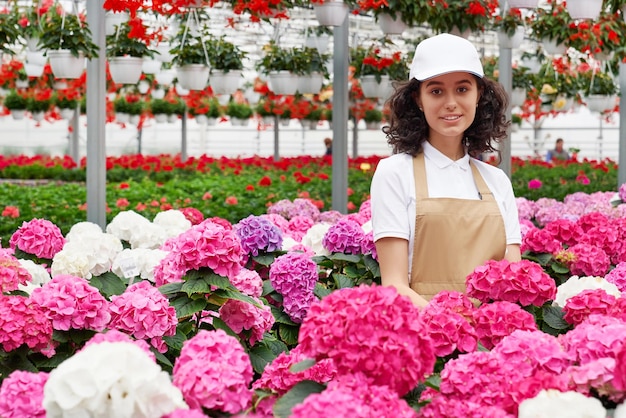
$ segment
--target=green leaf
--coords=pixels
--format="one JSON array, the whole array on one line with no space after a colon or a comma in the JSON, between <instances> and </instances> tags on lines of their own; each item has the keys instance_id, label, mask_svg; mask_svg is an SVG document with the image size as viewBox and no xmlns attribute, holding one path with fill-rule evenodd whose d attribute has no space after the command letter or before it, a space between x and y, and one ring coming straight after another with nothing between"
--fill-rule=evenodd
<instances>
[{"instance_id":1,"label":"green leaf","mask_svg":"<svg viewBox=\"0 0 626 418\"><path fill-rule=\"evenodd\" d=\"M333 278L335 282L336 286L337 289L354 287L354 282L352 279L345 275L339 274L333 274Z\"/></svg>"},{"instance_id":2,"label":"green leaf","mask_svg":"<svg viewBox=\"0 0 626 418\"><path fill-rule=\"evenodd\" d=\"M372 256L368 254L369 255L365 255L363 260L366 267L368 271L370 271L373 277L376 278L380 278L380 267L378 261L375 260ZM377 282L380 283L380 281Z\"/></svg>"},{"instance_id":3,"label":"green leaf","mask_svg":"<svg viewBox=\"0 0 626 418\"><path fill-rule=\"evenodd\" d=\"M40 360L35 361L36 366L38 370L34 371L40 371L48 369L52 370L60 365L64 361L69 358L73 355L73 353L67 352L62 352L57 354L50 358L44 358Z\"/></svg>"},{"instance_id":4,"label":"green leaf","mask_svg":"<svg viewBox=\"0 0 626 418\"><path fill-rule=\"evenodd\" d=\"M552 259L552 254L546 253L535 254L531 254L527 252L523 253L523 258L526 259L536 262L542 266L543 267L545 267Z\"/></svg>"},{"instance_id":5,"label":"green leaf","mask_svg":"<svg viewBox=\"0 0 626 418\"><path fill-rule=\"evenodd\" d=\"M439 374L433 374L428 377L424 382L425 386L432 388L438 391L440 387L441 382L441 378Z\"/></svg>"},{"instance_id":6,"label":"green leaf","mask_svg":"<svg viewBox=\"0 0 626 418\"><path fill-rule=\"evenodd\" d=\"M295 385L294 387L277 400L273 408L274 415L278 418L288 418L291 414L293 407L303 402L310 394L321 393L326 387L314 381L304 380Z\"/></svg>"},{"instance_id":7,"label":"green leaf","mask_svg":"<svg viewBox=\"0 0 626 418\"><path fill-rule=\"evenodd\" d=\"M249 354L250 360L254 369L256 373L261 374L265 368L267 364L271 363L277 356L273 351L266 346L262 344L257 344L249 350Z\"/></svg>"},{"instance_id":8,"label":"green leaf","mask_svg":"<svg viewBox=\"0 0 626 418\"><path fill-rule=\"evenodd\" d=\"M151 351L155 356L156 360L160 363L165 365L171 368L173 365L167 357L152 347L151 346Z\"/></svg>"},{"instance_id":9,"label":"green leaf","mask_svg":"<svg viewBox=\"0 0 626 418\"><path fill-rule=\"evenodd\" d=\"M261 254L257 256L253 256L252 259L259 264L260 264L267 267L271 265L274 261L278 254L272 253L264 253L266 254Z\"/></svg>"},{"instance_id":10,"label":"green leaf","mask_svg":"<svg viewBox=\"0 0 626 418\"><path fill-rule=\"evenodd\" d=\"M166 296L172 296L180 292L184 283L185 282L176 282L174 283L170 283L163 285L159 287L158 288L159 291Z\"/></svg>"},{"instance_id":11,"label":"green leaf","mask_svg":"<svg viewBox=\"0 0 626 418\"><path fill-rule=\"evenodd\" d=\"M339 253L333 253L329 258L334 261L340 261L352 263L356 263L360 262L362 256L358 255Z\"/></svg>"},{"instance_id":12,"label":"green leaf","mask_svg":"<svg viewBox=\"0 0 626 418\"><path fill-rule=\"evenodd\" d=\"M265 296L274 292L275 292L275 290L269 280L265 280L263 283L263 290L262 295Z\"/></svg>"},{"instance_id":13,"label":"green leaf","mask_svg":"<svg viewBox=\"0 0 626 418\"><path fill-rule=\"evenodd\" d=\"M183 296L172 299L169 303L175 308L178 320L184 319L190 317L194 314L203 310L207 305L207 301L204 299L191 299L184 296Z\"/></svg>"},{"instance_id":14,"label":"green leaf","mask_svg":"<svg viewBox=\"0 0 626 418\"><path fill-rule=\"evenodd\" d=\"M569 274L570 272L569 268L559 263L555 263L557 262L553 263L550 266L553 271L558 274Z\"/></svg>"},{"instance_id":15,"label":"green leaf","mask_svg":"<svg viewBox=\"0 0 626 418\"><path fill-rule=\"evenodd\" d=\"M295 373L299 372L304 371L312 367L317 363L314 359L306 359L294 364L289 368L290 372Z\"/></svg>"},{"instance_id":16,"label":"green leaf","mask_svg":"<svg viewBox=\"0 0 626 418\"><path fill-rule=\"evenodd\" d=\"M214 287L222 289L230 287L231 285L228 278L212 273L199 275L195 274L186 276L187 278L183 284L181 290L190 296L193 294L208 294L213 292Z\"/></svg>"},{"instance_id":17,"label":"green leaf","mask_svg":"<svg viewBox=\"0 0 626 418\"><path fill-rule=\"evenodd\" d=\"M177 328L176 334L172 336L164 336L163 339L169 348L180 351L183 347L183 343L187 340L187 334L182 330L180 324Z\"/></svg>"},{"instance_id":18,"label":"green leaf","mask_svg":"<svg viewBox=\"0 0 626 418\"><path fill-rule=\"evenodd\" d=\"M298 341L298 337L300 326L291 326L283 324L280 324L279 329L279 335L283 342L289 346L293 346L297 345Z\"/></svg>"},{"instance_id":19,"label":"green leaf","mask_svg":"<svg viewBox=\"0 0 626 418\"><path fill-rule=\"evenodd\" d=\"M212 293L216 296L221 297L228 299L243 301L253 305L260 308L264 305L258 302L251 297L242 293L238 290L225 289L221 289Z\"/></svg>"},{"instance_id":20,"label":"green leaf","mask_svg":"<svg viewBox=\"0 0 626 418\"><path fill-rule=\"evenodd\" d=\"M321 299L328 295L332 293L332 290L329 289L319 282L315 284L314 293L317 297Z\"/></svg>"},{"instance_id":21,"label":"green leaf","mask_svg":"<svg viewBox=\"0 0 626 418\"><path fill-rule=\"evenodd\" d=\"M565 330L572 326L563 319L563 311L561 307L555 306L544 306L542 309L542 314L544 322L551 327L557 330Z\"/></svg>"},{"instance_id":22,"label":"green leaf","mask_svg":"<svg viewBox=\"0 0 626 418\"><path fill-rule=\"evenodd\" d=\"M271 306L271 311L274 317L276 323L277 323L296 326L297 324L291 320L291 318L283 311L279 308L274 306Z\"/></svg>"},{"instance_id":23,"label":"green leaf","mask_svg":"<svg viewBox=\"0 0 626 418\"><path fill-rule=\"evenodd\" d=\"M114 295L118 295L123 294L127 287L120 277L111 272L107 272L99 276L93 276L89 281L90 285L98 289L102 294L108 298Z\"/></svg>"},{"instance_id":24,"label":"green leaf","mask_svg":"<svg viewBox=\"0 0 626 418\"><path fill-rule=\"evenodd\" d=\"M212 324L215 329L220 329L224 331L229 335L236 338L238 341L242 341L241 340L237 333L236 333L220 318L216 317L212 318Z\"/></svg>"}]
</instances>

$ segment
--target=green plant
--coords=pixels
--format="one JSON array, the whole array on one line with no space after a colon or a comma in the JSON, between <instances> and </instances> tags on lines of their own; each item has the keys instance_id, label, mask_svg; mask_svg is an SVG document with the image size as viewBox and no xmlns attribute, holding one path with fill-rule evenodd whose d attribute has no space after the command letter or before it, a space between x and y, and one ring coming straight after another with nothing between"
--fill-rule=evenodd
<instances>
[{"instance_id":1,"label":"green plant","mask_svg":"<svg viewBox=\"0 0 626 418\"><path fill-rule=\"evenodd\" d=\"M429 13L428 22L434 32L438 33L458 31L463 32L467 30L473 31L483 31L489 27L492 16L491 8L487 0L457 0L453 2L435 1L429 8Z\"/></svg>"},{"instance_id":2,"label":"green plant","mask_svg":"<svg viewBox=\"0 0 626 418\"><path fill-rule=\"evenodd\" d=\"M170 53L174 55L172 62L173 65L184 66L184 65L197 64L209 65L209 54L208 52L210 48L209 41L210 36L206 30L199 30L197 35L193 36L182 26L177 34L172 40Z\"/></svg>"},{"instance_id":3,"label":"green plant","mask_svg":"<svg viewBox=\"0 0 626 418\"><path fill-rule=\"evenodd\" d=\"M533 38L538 41L545 39L553 40L558 43L565 43L569 40L571 33L571 26L572 20L564 4L553 1L550 4L550 9L538 8L535 10L534 15L529 24Z\"/></svg>"},{"instance_id":4,"label":"green plant","mask_svg":"<svg viewBox=\"0 0 626 418\"><path fill-rule=\"evenodd\" d=\"M522 16L520 9L512 8L506 11L503 15L496 15L493 20L492 27L495 30L499 32L504 33L510 37L514 36L517 30L520 26L524 26L525 22L524 18Z\"/></svg>"},{"instance_id":5,"label":"green plant","mask_svg":"<svg viewBox=\"0 0 626 418\"><path fill-rule=\"evenodd\" d=\"M377 1L360 2L360 9L366 11L371 11L377 19L381 14L388 14L392 16L400 17L403 22L409 26L418 26L428 21L429 17L429 4L421 1L401 0L386 0L384 3Z\"/></svg>"},{"instance_id":6,"label":"green plant","mask_svg":"<svg viewBox=\"0 0 626 418\"><path fill-rule=\"evenodd\" d=\"M159 114L163 114L170 115L174 114L176 109L177 103L173 103L166 99L154 99L149 102L149 106L150 110L153 115Z\"/></svg>"},{"instance_id":7,"label":"green plant","mask_svg":"<svg viewBox=\"0 0 626 418\"><path fill-rule=\"evenodd\" d=\"M241 119L247 119L251 117L253 113L251 106L245 103L238 103L231 100L226 107L225 113L232 118Z\"/></svg>"},{"instance_id":8,"label":"green plant","mask_svg":"<svg viewBox=\"0 0 626 418\"><path fill-rule=\"evenodd\" d=\"M579 74L580 80L580 85L584 95L586 96L593 95L613 95L618 93L618 87L615 80L612 75L604 72L598 72L588 71Z\"/></svg>"},{"instance_id":9,"label":"green plant","mask_svg":"<svg viewBox=\"0 0 626 418\"><path fill-rule=\"evenodd\" d=\"M368 48L360 47L354 48L350 51L351 61L351 65L354 69L354 77L359 78L365 75L374 75L379 83L383 75L389 76L390 80L405 80L408 78L409 68L408 63L403 55L401 51L389 52L383 52L385 45L373 45Z\"/></svg>"},{"instance_id":10,"label":"green plant","mask_svg":"<svg viewBox=\"0 0 626 418\"><path fill-rule=\"evenodd\" d=\"M293 71L295 66L294 52L293 48L281 48L275 41L272 41L263 47L264 56L257 62L256 67L257 70L266 75L272 72L279 71Z\"/></svg>"},{"instance_id":11,"label":"green plant","mask_svg":"<svg viewBox=\"0 0 626 418\"><path fill-rule=\"evenodd\" d=\"M49 111L52 103L51 99L40 99L33 97L28 97L26 105L26 110L27 110L33 113L44 112Z\"/></svg>"},{"instance_id":12,"label":"green plant","mask_svg":"<svg viewBox=\"0 0 626 418\"><path fill-rule=\"evenodd\" d=\"M42 18L42 31L46 34L39 39L39 45L41 49L52 50L69 50L75 57L79 57L81 53L87 58L93 58L98 57L98 47L92 40L92 35L88 26L82 21L80 16L68 13L64 15L58 14L55 7L51 7L47 14Z\"/></svg>"},{"instance_id":13,"label":"green plant","mask_svg":"<svg viewBox=\"0 0 626 418\"><path fill-rule=\"evenodd\" d=\"M131 115L139 115L143 112L145 103L137 97L133 96L128 97L126 96L121 96L113 101L113 108L116 113L125 113Z\"/></svg>"},{"instance_id":14,"label":"green plant","mask_svg":"<svg viewBox=\"0 0 626 418\"><path fill-rule=\"evenodd\" d=\"M60 109L76 109L78 102L78 100L69 98L66 96L62 96L58 94L56 94L53 99L53 103Z\"/></svg>"},{"instance_id":15,"label":"green plant","mask_svg":"<svg viewBox=\"0 0 626 418\"><path fill-rule=\"evenodd\" d=\"M243 70L244 67L243 62L248 53L233 43L226 40L224 34L220 37L210 37L206 44L209 62L212 69L221 70L225 72L232 70Z\"/></svg>"},{"instance_id":16,"label":"green plant","mask_svg":"<svg viewBox=\"0 0 626 418\"><path fill-rule=\"evenodd\" d=\"M381 110L377 109L368 109L364 111L363 120L366 122L381 122L383 118L383 114Z\"/></svg>"},{"instance_id":17,"label":"green plant","mask_svg":"<svg viewBox=\"0 0 626 418\"><path fill-rule=\"evenodd\" d=\"M530 73L528 67L518 66L517 67L513 67L512 72L512 88L522 88L527 91L533 87L533 79L534 75Z\"/></svg>"},{"instance_id":18,"label":"green plant","mask_svg":"<svg viewBox=\"0 0 626 418\"><path fill-rule=\"evenodd\" d=\"M292 54L293 64L292 71L297 74L302 75L309 75L313 73L321 73L325 78L329 78L329 75L326 64L330 57L330 54L320 54L317 48L305 47L296 47L292 49Z\"/></svg>"},{"instance_id":19,"label":"green plant","mask_svg":"<svg viewBox=\"0 0 626 418\"><path fill-rule=\"evenodd\" d=\"M324 108L320 107L317 105L313 104L310 111L305 115L304 119L306 120L317 121L322 120L324 113Z\"/></svg>"},{"instance_id":20,"label":"green plant","mask_svg":"<svg viewBox=\"0 0 626 418\"><path fill-rule=\"evenodd\" d=\"M156 53L156 50L150 49L149 44L150 40L139 38L132 36L131 29L132 29L128 22L124 22L117 26L117 30L114 34L106 36L106 51L108 57L120 57L124 56L139 57L154 57Z\"/></svg>"},{"instance_id":21,"label":"green plant","mask_svg":"<svg viewBox=\"0 0 626 418\"><path fill-rule=\"evenodd\" d=\"M3 104L7 109L12 110L25 110L27 106L27 98L17 92L18 91L13 90L4 98Z\"/></svg>"},{"instance_id":22,"label":"green plant","mask_svg":"<svg viewBox=\"0 0 626 418\"><path fill-rule=\"evenodd\" d=\"M19 32L15 13L4 12L0 11L0 53L5 53L9 55L14 55L13 46L18 41L20 32Z\"/></svg>"}]
</instances>

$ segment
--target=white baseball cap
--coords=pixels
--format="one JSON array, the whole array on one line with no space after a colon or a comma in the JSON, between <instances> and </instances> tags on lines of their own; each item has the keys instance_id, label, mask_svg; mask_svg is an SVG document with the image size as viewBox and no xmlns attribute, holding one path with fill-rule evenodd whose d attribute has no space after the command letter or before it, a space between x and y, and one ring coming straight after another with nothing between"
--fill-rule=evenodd
<instances>
[{"instance_id":1,"label":"white baseball cap","mask_svg":"<svg viewBox=\"0 0 626 418\"><path fill-rule=\"evenodd\" d=\"M447 33L443 33L426 39L418 44L410 68L409 79L415 79L421 81L444 74L454 72L467 72L482 78L484 75L482 64L477 49L471 42L464 38Z\"/></svg>"}]
</instances>

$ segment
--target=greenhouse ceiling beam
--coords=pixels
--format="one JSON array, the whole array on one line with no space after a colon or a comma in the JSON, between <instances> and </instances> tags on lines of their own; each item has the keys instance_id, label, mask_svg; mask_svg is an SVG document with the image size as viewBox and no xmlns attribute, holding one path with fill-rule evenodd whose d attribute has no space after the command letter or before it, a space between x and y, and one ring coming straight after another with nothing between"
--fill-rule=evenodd
<instances>
[{"instance_id":1,"label":"greenhouse ceiling beam","mask_svg":"<svg viewBox=\"0 0 626 418\"><path fill-rule=\"evenodd\" d=\"M87 121L87 154L86 175L87 197L87 221L97 224L104 230L106 226L106 137L105 125L106 105L105 101L106 87L106 66L105 17L104 0L90 0L86 2L87 22L92 33L93 41L99 48L99 57L87 61Z\"/></svg>"},{"instance_id":2,"label":"greenhouse ceiling beam","mask_svg":"<svg viewBox=\"0 0 626 418\"><path fill-rule=\"evenodd\" d=\"M349 81L348 77L349 57L349 18L345 17L343 25L334 27L333 35L334 39L333 50L333 120L332 167L332 209L343 214L347 214L348 162L347 147L348 127L348 93Z\"/></svg>"}]
</instances>

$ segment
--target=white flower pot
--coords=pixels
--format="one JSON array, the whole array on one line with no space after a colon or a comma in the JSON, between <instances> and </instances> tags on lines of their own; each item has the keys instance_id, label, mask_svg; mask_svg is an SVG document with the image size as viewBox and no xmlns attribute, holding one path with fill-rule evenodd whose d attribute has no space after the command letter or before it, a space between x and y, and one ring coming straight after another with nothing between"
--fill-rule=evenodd
<instances>
[{"instance_id":1,"label":"white flower pot","mask_svg":"<svg viewBox=\"0 0 626 418\"><path fill-rule=\"evenodd\" d=\"M27 50L30 51L38 51L40 50L39 45L40 38L38 37L26 37L27 46Z\"/></svg>"},{"instance_id":2,"label":"white flower pot","mask_svg":"<svg viewBox=\"0 0 626 418\"><path fill-rule=\"evenodd\" d=\"M566 8L568 12L573 19L588 19L595 20L598 18L602 8L602 0L568 0L566 3Z\"/></svg>"},{"instance_id":3,"label":"white flower pot","mask_svg":"<svg viewBox=\"0 0 626 418\"><path fill-rule=\"evenodd\" d=\"M179 115L175 114L170 114L172 115L167 115L167 122L170 123L174 123L179 120Z\"/></svg>"},{"instance_id":4,"label":"white flower pot","mask_svg":"<svg viewBox=\"0 0 626 418\"><path fill-rule=\"evenodd\" d=\"M206 125L208 123L208 119L210 119L204 114L198 114L194 116L194 118L198 124L202 125Z\"/></svg>"},{"instance_id":5,"label":"white flower pot","mask_svg":"<svg viewBox=\"0 0 626 418\"><path fill-rule=\"evenodd\" d=\"M58 90L63 90L68 89L68 83L64 80L58 80L60 81L55 81L53 84L53 89Z\"/></svg>"},{"instance_id":6,"label":"white flower pot","mask_svg":"<svg viewBox=\"0 0 626 418\"><path fill-rule=\"evenodd\" d=\"M508 0L508 6L511 8L536 8L538 5L539 1L537 0Z\"/></svg>"},{"instance_id":7,"label":"white flower pot","mask_svg":"<svg viewBox=\"0 0 626 418\"><path fill-rule=\"evenodd\" d=\"M565 45L558 43L554 40L545 38L542 41L542 45L546 53L550 55L562 55L566 53L567 49Z\"/></svg>"},{"instance_id":8,"label":"white flower pot","mask_svg":"<svg viewBox=\"0 0 626 418\"><path fill-rule=\"evenodd\" d=\"M125 57L115 57L109 58L109 69L111 77L114 83L119 84L136 84L139 80L142 74L143 58L139 57L123 56Z\"/></svg>"},{"instance_id":9,"label":"white flower pot","mask_svg":"<svg viewBox=\"0 0 626 418\"><path fill-rule=\"evenodd\" d=\"M52 72L56 78L67 79L75 79L80 77L84 73L86 59L81 52L77 58L68 50L60 49L62 50L48 50L47 53Z\"/></svg>"},{"instance_id":10,"label":"white flower pot","mask_svg":"<svg viewBox=\"0 0 626 418\"><path fill-rule=\"evenodd\" d=\"M265 116L261 117L261 122L266 125L272 125L274 122L274 117L272 116Z\"/></svg>"},{"instance_id":11,"label":"white flower pot","mask_svg":"<svg viewBox=\"0 0 626 418\"><path fill-rule=\"evenodd\" d=\"M133 124L134 125L138 125L140 121L140 115L130 115L129 118L129 123Z\"/></svg>"},{"instance_id":12,"label":"white flower pot","mask_svg":"<svg viewBox=\"0 0 626 418\"><path fill-rule=\"evenodd\" d=\"M154 116L155 122L160 123L166 123L168 118L168 115L166 114L154 114Z\"/></svg>"},{"instance_id":13,"label":"white flower pot","mask_svg":"<svg viewBox=\"0 0 626 418\"><path fill-rule=\"evenodd\" d=\"M162 70L156 74L155 75L155 80L158 84L162 85L167 86L171 85L173 81L176 76L176 71L171 69L165 69L167 70Z\"/></svg>"},{"instance_id":14,"label":"white flower pot","mask_svg":"<svg viewBox=\"0 0 626 418\"><path fill-rule=\"evenodd\" d=\"M157 74L161 69L162 63L163 62L156 59L150 58L146 58L143 60L142 71L143 73L148 74Z\"/></svg>"},{"instance_id":15,"label":"white flower pot","mask_svg":"<svg viewBox=\"0 0 626 418\"><path fill-rule=\"evenodd\" d=\"M212 70L209 78L209 82L214 94L223 94L230 95L235 93L239 88L242 77L242 71L238 70L231 70L227 72L220 70Z\"/></svg>"},{"instance_id":16,"label":"white flower pot","mask_svg":"<svg viewBox=\"0 0 626 418\"><path fill-rule=\"evenodd\" d=\"M155 89L151 91L151 98L154 99L163 99L165 96L165 90L161 89Z\"/></svg>"},{"instance_id":17,"label":"white flower pot","mask_svg":"<svg viewBox=\"0 0 626 418\"><path fill-rule=\"evenodd\" d=\"M174 90L178 96L185 96L189 95L190 91L189 89L186 89L179 85L175 85Z\"/></svg>"},{"instance_id":18,"label":"white flower pot","mask_svg":"<svg viewBox=\"0 0 626 418\"><path fill-rule=\"evenodd\" d=\"M105 13L105 35L109 36L113 35L117 32L118 26L129 20L129 15L125 12L109 12L111 11Z\"/></svg>"},{"instance_id":19,"label":"white flower pot","mask_svg":"<svg viewBox=\"0 0 626 418\"><path fill-rule=\"evenodd\" d=\"M41 50L33 51L27 50L26 53L26 62L37 65L44 66L45 66L48 60L47 55L46 57L46 52Z\"/></svg>"},{"instance_id":20,"label":"white flower pot","mask_svg":"<svg viewBox=\"0 0 626 418\"><path fill-rule=\"evenodd\" d=\"M584 96L584 101L590 111L597 112L602 112L608 110L613 109L615 105L615 96L611 95L590 95L585 97Z\"/></svg>"},{"instance_id":21,"label":"white flower pot","mask_svg":"<svg viewBox=\"0 0 626 418\"><path fill-rule=\"evenodd\" d=\"M376 79L374 75L366 75L360 77L361 88L365 97L370 98L384 98L388 97L391 93L392 89L391 83L389 77L385 75L381 77L381 81L379 83Z\"/></svg>"},{"instance_id":22,"label":"white flower pot","mask_svg":"<svg viewBox=\"0 0 626 418\"><path fill-rule=\"evenodd\" d=\"M36 121L36 122L40 122L44 120L45 112L44 112L39 111L37 112L32 113L32 119Z\"/></svg>"},{"instance_id":23,"label":"white flower pot","mask_svg":"<svg viewBox=\"0 0 626 418\"><path fill-rule=\"evenodd\" d=\"M115 116L117 122L120 123L128 123L130 120L130 115L126 113L116 113Z\"/></svg>"},{"instance_id":24,"label":"white flower pot","mask_svg":"<svg viewBox=\"0 0 626 418\"><path fill-rule=\"evenodd\" d=\"M177 68L177 74L178 82L183 89L194 90L204 90L207 86L210 72L210 68L204 64L188 64L181 67Z\"/></svg>"},{"instance_id":25,"label":"white flower pot","mask_svg":"<svg viewBox=\"0 0 626 418\"><path fill-rule=\"evenodd\" d=\"M321 4L314 4L313 6L315 15L320 25L325 26L341 26L347 17L350 8L341 0L326 0Z\"/></svg>"},{"instance_id":26,"label":"white flower pot","mask_svg":"<svg viewBox=\"0 0 626 418\"><path fill-rule=\"evenodd\" d=\"M290 125L291 119L289 118L279 118L279 122L281 126L288 127Z\"/></svg>"},{"instance_id":27,"label":"white flower pot","mask_svg":"<svg viewBox=\"0 0 626 418\"><path fill-rule=\"evenodd\" d=\"M368 130L378 130L380 127L380 122L372 121L374 122L365 122L366 128Z\"/></svg>"},{"instance_id":28,"label":"white flower pot","mask_svg":"<svg viewBox=\"0 0 626 418\"><path fill-rule=\"evenodd\" d=\"M140 80L137 85L137 89L140 94L145 94L149 91L150 87L150 83L149 82L145 80Z\"/></svg>"},{"instance_id":29,"label":"white flower pot","mask_svg":"<svg viewBox=\"0 0 626 418\"><path fill-rule=\"evenodd\" d=\"M303 76L298 76L298 89L297 89L300 94L318 94L321 90L323 83L323 75L318 72Z\"/></svg>"},{"instance_id":30,"label":"white flower pot","mask_svg":"<svg viewBox=\"0 0 626 418\"><path fill-rule=\"evenodd\" d=\"M399 35L403 33L407 29L407 25L403 22L401 16L396 15L392 16L387 13L381 13L377 18L379 26L384 34L389 35Z\"/></svg>"},{"instance_id":31,"label":"white flower pot","mask_svg":"<svg viewBox=\"0 0 626 418\"><path fill-rule=\"evenodd\" d=\"M529 69L529 73L532 74L536 74L540 71L541 67L541 63L537 57L528 57L521 60L521 64L520 65Z\"/></svg>"},{"instance_id":32,"label":"white flower pot","mask_svg":"<svg viewBox=\"0 0 626 418\"><path fill-rule=\"evenodd\" d=\"M294 74L288 71L279 71L277 72L273 72L268 75L270 89L277 95L293 95L297 93L298 87L298 77Z\"/></svg>"},{"instance_id":33,"label":"white flower pot","mask_svg":"<svg viewBox=\"0 0 626 418\"><path fill-rule=\"evenodd\" d=\"M26 111L23 109L14 109L10 111L11 115L14 120L20 120L24 119Z\"/></svg>"},{"instance_id":34,"label":"white flower pot","mask_svg":"<svg viewBox=\"0 0 626 418\"><path fill-rule=\"evenodd\" d=\"M234 126L246 126L249 124L249 120L251 119L230 118L231 125Z\"/></svg>"},{"instance_id":35,"label":"white flower pot","mask_svg":"<svg viewBox=\"0 0 626 418\"><path fill-rule=\"evenodd\" d=\"M24 70L28 77L33 77L37 78L42 76L43 75L44 67L43 65L28 63L30 62L25 62L23 65Z\"/></svg>"},{"instance_id":36,"label":"white flower pot","mask_svg":"<svg viewBox=\"0 0 626 418\"><path fill-rule=\"evenodd\" d=\"M526 90L522 88L513 88L511 92L510 102L513 107L517 106L521 106L524 102L526 98L526 94L527 94Z\"/></svg>"},{"instance_id":37,"label":"white flower pot","mask_svg":"<svg viewBox=\"0 0 626 418\"><path fill-rule=\"evenodd\" d=\"M66 108L61 108L59 111L60 115L63 119L67 119L67 120L71 119L74 115L75 110L74 109Z\"/></svg>"},{"instance_id":38,"label":"white flower pot","mask_svg":"<svg viewBox=\"0 0 626 418\"><path fill-rule=\"evenodd\" d=\"M18 89L24 89L29 87L29 82L30 81L26 80L19 79L15 81L15 87Z\"/></svg>"},{"instance_id":39,"label":"white flower pot","mask_svg":"<svg viewBox=\"0 0 626 418\"><path fill-rule=\"evenodd\" d=\"M502 31L497 33L499 45L506 48L519 48L522 43L524 39L525 33L525 28L522 26L518 26L515 33L512 37Z\"/></svg>"}]
</instances>

